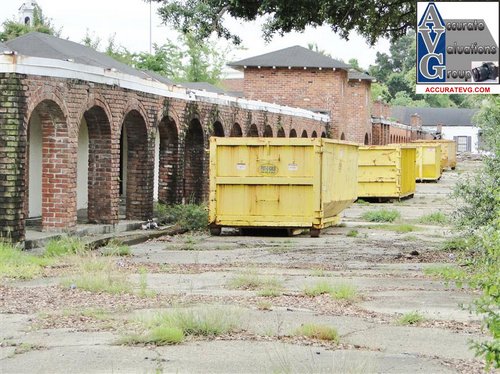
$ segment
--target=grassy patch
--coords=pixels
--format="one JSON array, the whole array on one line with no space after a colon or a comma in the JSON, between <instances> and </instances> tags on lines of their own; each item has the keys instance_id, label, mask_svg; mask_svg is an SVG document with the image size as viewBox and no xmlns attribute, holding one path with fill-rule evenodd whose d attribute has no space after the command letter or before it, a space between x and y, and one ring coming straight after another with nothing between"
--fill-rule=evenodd
<instances>
[{"instance_id":1,"label":"grassy patch","mask_svg":"<svg viewBox=\"0 0 500 374\"><path fill-rule=\"evenodd\" d=\"M425 317L416 311L412 311L404 314L398 320L398 324L403 325L416 325L420 323L421 322L425 321Z\"/></svg>"},{"instance_id":2,"label":"grassy patch","mask_svg":"<svg viewBox=\"0 0 500 374\"><path fill-rule=\"evenodd\" d=\"M404 238L405 240L410 241L416 241L421 240L415 235L406 235Z\"/></svg>"},{"instance_id":3,"label":"grassy patch","mask_svg":"<svg viewBox=\"0 0 500 374\"><path fill-rule=\"evenodd\" d=\"M311 270L311 276L316 277L328 277L332 275L330 272L325 271L325 270L320 268L316 268Z\"/></svg>"},{"instance_id":4,"label":"grassy patch","mask_svg":"<svg viewBox=\"0 0 500 374\"><path fill-rule=\"evenodd\" d=\"M236 289L253 290L268 288L273 288L278 289L282 288L282 282L278 279L274 277L266 277L259 275L255 270L250 270L238 274L231 278L228 283L228 287Z\"/></svg>"},{"instance_id":5,"label":"grassy patch","mask_svg":"<svg viewBox=\"0 0 500 374\"><path fill-rule=\"evenodd\" d=\"M380 224L378 225L372 225L366 226L370 229L375 229L392 231L400 233L407 233L416 231L420 231L421 229L413 225L409 224Z\"/></svg>"},{"instance_id":6,"label":"grassy patch","mask_svg":"<svg viewBox=\"0 0 500 374\"><path fill-rule=\"evenodd\" d=\"M81 274L63 282L66 287L74 287L92 292L104 292L113 294L130 293L134 292L132 283L128 281L125 274L115 271L110 271L107 273L89 273Z\"/></svg>"},{"instance_id":7,"label":"grassy patch","mask_svg":"<svg viewBox=\"0 0 500 374\"><path fill-rule=\"evenodd\" d=\"M433 224L444 225L449 223L450 222L448 218L444 213L440 212L436 212L423 216L419 218L418 222L422 224Z\"/></svg>"},{"instance_id":8,"label":"grassy patch","mask_svg":"<svg viewBox=\"0 0 500 374\"><path fill-rule=\"evenodd\" d=\"M455 238L448 239L442 244L441 249L445 251L462 251L467 249L468 247L468 241L464 238L459 237L455 237Z\"/></svg>"},{"instance_id":9,"label":"grassy patch","mask_svg":"<svg viewBox=\"0 0 500 374\"><path fill-rule=\"evenodd\" d=\"M43 275L43 268L52 265L55 261L54 259L33 255L23 251L19 248L10 244L0 240L0 277L3 278L26 279L32 279Z\"/></svg>"},{"instance_id":10,"label":"grassy patch","mask_svg":"<svg viewBox=\"0 0 500 374\"><path fill-rule=\"evenodd\" d=\"M259 310L263 310L268 311L272 309L272 303L266 300L262 300L257 303L257 307Z\"/></svg>"},{"instance_id":11,"label":"grassy patch","mask_svg":"<svg viewBox=\"0 0 500 374\"><path fill-rule=\"evenodd\" d=\"M146 344L165 345L178 344L182 342L186 336L198 336L213 337L229 333L236 330L240 322L239 315L232 309L213 307L204 308L182 309L156 314L148 318L142 319L141 323L143 328L142 332L125 336L118 342L121 344Z\"/></svg>"},{"instance_id":12,"label":"grassy patch","mask_svg":"<svg viewBox=\"0 0 500 374\"><path fill-rule=\"evenodd\" d=\"M298 336L303 336L315 339L331 341L337 343L339 342L339 337L338 333L336 329L329 326L309 323L310 324L304 324L296 330L295 330L294 334Z\"/></svg>"},{"instance_id":13,"label":"grassy patch","mask_svg":"<svg viewBox=\"0 0 500 374\"><path fill-rule=\"evenodd\" d=\"M462 279L467 275L466 271L458 267L449 265L437 266L430 266L423 269L424 274L432 276L441 278L445 280L452 280L456 281L458 279ZM457 286L461 288L461 283L457 281Z\"/></svg>"},{"instance_id":14,"label":"grassy patch","mask_svg":"<svg viewBox=\"0 0 500 374\"><path fill-rule=\"evenodd\" d=\"M338 285L334 286L332 292L331 290L330 294L334 299L339 300L344 300L351 301L357 298L358 296L357 288L352 285L343 283Z\"/></svg>"},{"instance_id":15,"label":"grassy patch","mask_svg":"<svg viewBox=\"0 0 500 374\"><path fill-rule=\"evenodd\" d=\"M395 220L400 218L400 214L397 210L391 209L378 209L380 210L376 210L365 212L362 216L363 219L370 222L394 222Z\"/></svg>"},{"instance_id":16,"label":"grassy patch","mask_svg":"<svg viewBox=\"0 0 500 374\"><path fill-rule=\"evenodd\" d=\"M36 350L40 350L45 349L47 348L44 346L28 343L21 343L15 346L14 355L22 354Z\"/></svg>"},{"instance_id":17,"label":"grassy patch","mask_svg":"<svg viewBox=\"0 0 500 374\"><path fill-rule=\"evenodd\" d=\"M362 205L369 205L370 203L362 199L357 199L356 203Z\"/></svg>"},{"instance_id":18,"label":"grassy patch","mask_svg":"<svg viewBox=\"0 0 500 374\"><path fill-rule=\"evenodd\" d=\"M346 235L348 237L357 237L359 233L358 230L353 229L349 231Z\"/></svg>"},{"instance_id":19,"label":"grassy patch","mask_svg":"<svg viewBox=\"0 0 500 374\"><path fill-rule=\"evenodd\" d=\"M282 289L281 287L265 286L265 287L258 291L257 294L258 296L267 297L277 297L281 295L282 293Z\"/></svg>"},{"instance_id":20,"label":"grassy patch","mask_svg":"<svg viewBox=\"0 0 500 374\"><path fill-rule=\"evenodd\" d=\"M60 238L50 240L46 246L45 249L44 255L48 257L56 257L71 254L76 254L78 255L83 254L88 251L88 250L84 242L79 238L69 236L65 236Z\"/></svg>"},{"instance_id":21,"label":"grassy patch","mask_svg":"<svg viewBox=\"0 0 500 374\"><path fill-rule=\"evenodd\" d=\"M304 294L307 296L314 297L323 294L330 294L334 289L332 285L328 282L324 281L319 281L311 285L308 285L304 287Z\"/></svg>"},{"instance_id":22,"label":"grassy patch","mask_svg":"<svg viewBox=\"0 0 500 374\"><path fill-rule=\"evenodd\" d=\"M183 229L191 231L206 229L208 224L208 212L205 205L190 204L178 205L166 205L159 203L155 203L154 213L160 224L170 223L179 225Z\"/></svg>"},{"instance_id":23,"label":"grassy patch","mask_svg":"<svg viewBox=\"0 0 500 374\"><path fill-rule=\"evenodd\" d=\"M313 297L318 296L324 294L328 294L334 299L339 300L343 300L352 301L358 297L358 293L355 287L352 285L344 283L336 285L333 285L328 282L324 281L320 281L310 285L306 286L304 289L304 293L306 296Z\"/></svg>"},{"instance_id":24,"label":"grassy patch","mask_svg":"<svg viewBox=\"0 0 500 374\"><path fill-rule=\"evenodd\" d=\"M131 251L129 246L122 243L119 239L113 239L108 242L106 246L102 248L102 254L105 256L129 256L131 255Z\"/></svg>"}]
</instances>

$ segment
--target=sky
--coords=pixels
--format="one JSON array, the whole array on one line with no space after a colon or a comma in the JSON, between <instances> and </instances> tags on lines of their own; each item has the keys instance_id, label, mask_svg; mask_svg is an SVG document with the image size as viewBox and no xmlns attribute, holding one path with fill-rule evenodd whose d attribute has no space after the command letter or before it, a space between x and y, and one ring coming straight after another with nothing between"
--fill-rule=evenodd
<instances>
[{"instance_id":1,"label":"sky","mask_svg":"<svg viewBox=\"0 0 500 374\"><path fill-rule=\"evenodd\" d=\"M102 40L102 48L106 45L110 36L115 35L115 44L123 46L132 52L150 51L150 4L142 0L89 0L81 1L37 0L45 16L51 19L54 26L61 29L61 37L77 42L81 42L87 33ZM291 33L281 37L276 35L271 42L266 44L263 39L260 27L262 21L242 23L232 19L227 21L230 29L242 37L244 49L234 49L228 59L234 61L296 45L307 47L308 43L316 43L320 50L324 50L333 57L347 61L352 58L356 58L359 62L361 67L367 69L370 64L374 64L377 51L388 53L389 45L388 40L381 40L374 47L370 47L363 38L353 33L349 41L345 41L326 27L316 28L309 28L303 33ZM152 43L163 44L167 39L176 40L176 32L161 24L161 20L156 13L159 4L155 2L152 6ZM9 19L19 19L18 10L24 0L1 0L0 15L0 24ZM219 41L222 48L227 41Z\"/></svg>"}]
</instances>

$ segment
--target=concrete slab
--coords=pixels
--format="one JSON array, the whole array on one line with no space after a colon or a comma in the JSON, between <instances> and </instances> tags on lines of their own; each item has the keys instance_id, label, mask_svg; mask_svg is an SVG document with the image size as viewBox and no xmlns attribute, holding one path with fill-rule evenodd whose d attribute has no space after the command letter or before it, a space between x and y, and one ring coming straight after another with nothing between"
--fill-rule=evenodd
<instances>
[{"instance_id":1,"label":"concrete slab","mask_svg":"<svg viewBox=\"0 0 500 374\"><path fill-rule=\"evenodd\" d=\"M371 292L372 300L359 303L360 306L366 309L382 313L405 313L413 311L417 311L429 318L441 320L469 321L474 320L480 320L477 316L472 314L467 310L460 308L460 305L465 305L470 304L473 299L473 295L463 292L442 291L420 290L418 291L393 291Z\"/></svg>"}]
</instances>

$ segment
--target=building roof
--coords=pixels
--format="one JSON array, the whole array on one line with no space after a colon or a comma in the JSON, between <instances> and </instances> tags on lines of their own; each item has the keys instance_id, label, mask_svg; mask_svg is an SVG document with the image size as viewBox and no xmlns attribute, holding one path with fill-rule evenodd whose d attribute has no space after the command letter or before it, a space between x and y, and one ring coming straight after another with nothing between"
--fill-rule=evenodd
<instances>
[{"instance_id":1,"label":"building roof","mask_svg":"<svg viewBox=\"0 0 500 374\"><path fill-rule=\"evenodd\" d=\"M67 61L108 69L113 69L118 72L131 75L145 79L161 81L162 83L173 84L170 80L155 73L141 71L118 61L107 55L91 48L74 42L43 33L36 32L32 32L3 43L10 49L22 55L33 57L37 57Z\"/></svg>"},{"instance_id":2,"label":"building roof","mask_svg":"<svg viewBox=\"0 0 500 374\"><path fill-rule=\"evenodd\" d=\"M449 108L432 108L406 107L396 106L391 108L391 116L402 123L410 123L411 114L417 114L421 117L423 126L434 126L441 124L444 126L473 126L472 118L479 109Z\"/></svg>"},{"instance_id":3,"label":"building roof","mask_svg":"<svg viewBox=\"0 0 500 374\"><path fill-rule=\"evenodd\" d=\"M7 45L0 41L0 53L4 53L6 51L10 51L11 49L11 48L7 46Z\"/></svg>"},{"instance_id":4,"label":"building roof","mask_svg":"<svg viewBox=\"0 0 500 374\"><path fill-rule=\"evenodd\" d=\"M305 67L310 68L337 68L347 70L351 67L350 66L340 61L300 46L293 46L287 48L234 62L228 64L228 66L239 68L248 66L255 67L297 67L301 68Z\"/></svg>"},{"instance_id":5,"label":"building roof","mask_svg":"<svg viewBox=\"0 0 500 374\"><path fill-rule=\"evenodd\" d=\"M185 83L180 83L181 86L192 89L197 90L216 93L219 94L226 94L226 91L210 83L206 82L183 82Z\"/></svg>"},{"instance_id":6,"label":"building roof","mask_svg":"<svg viewBox=\"0 0 500 374\"><path fill-rule=\"evenodd\" d=\"M374 81L377 79L371 76L366 73L357 71L358 70L351 69L348 73L348 79L351 80L365 80Z\"/></svg>"}]
</instances>

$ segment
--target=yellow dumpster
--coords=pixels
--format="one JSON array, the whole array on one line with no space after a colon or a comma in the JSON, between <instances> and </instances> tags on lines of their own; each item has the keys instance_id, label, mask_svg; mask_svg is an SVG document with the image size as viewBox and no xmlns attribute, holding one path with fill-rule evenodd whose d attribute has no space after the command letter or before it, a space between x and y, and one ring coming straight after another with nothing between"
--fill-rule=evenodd
<instances>
[{"instance_id":1,"label":"yellow dumpster","mask_svg":"<svg viewBox=\"0 0 500 374\"><path fill-rule=\"evenodd\" d=\"M441 148L441 164L442 170L449 168L453 170L456 168L457 161L456 156L457 152L456 151L456 143L454 140L440 139L438 140L431 140L433 141L425 140L417 140L414 142L421 143L431 143L429 144L435 143L440 144Z\"/></svg>"},{"instance_id":2,"label":"yellow dumpster","mask_svg":"<svg viewBox=\"0 0 500 374\"><path fill-rule=\"evenodd\" d=\"M311 228L311 236L318 236L321 229L339 223L339 214L357 198L357 182L358 144L321 138L233 138L211 137L210 142L210 178L209 221L212 234L219 235L222 227L253 228Z\"/></svg>"},{"instance_id":3,"label":"yellow dumpster","mask_svg":"<svg viewBox=\"0 0 500 374\"><path fill-rule=\"evenodd\" d=\"M383 146L363 146L359 148L358 171L358 197L371 198L399 198L413 196L416 187L415 174L416 148L413 146L395 144Z\"/></svg>"},{"instance_id":4,"label":"yellow dumpster","mask_svg":"<svg viewBox=\"0 0 500 374\"><path fill-rule=\"evenodd\" d=\"M440 179L442 170L441 165L441 148L440 144L436 143L414 143L416 147L416 181L435 181Z\"/></svg>"}]
</instances>

